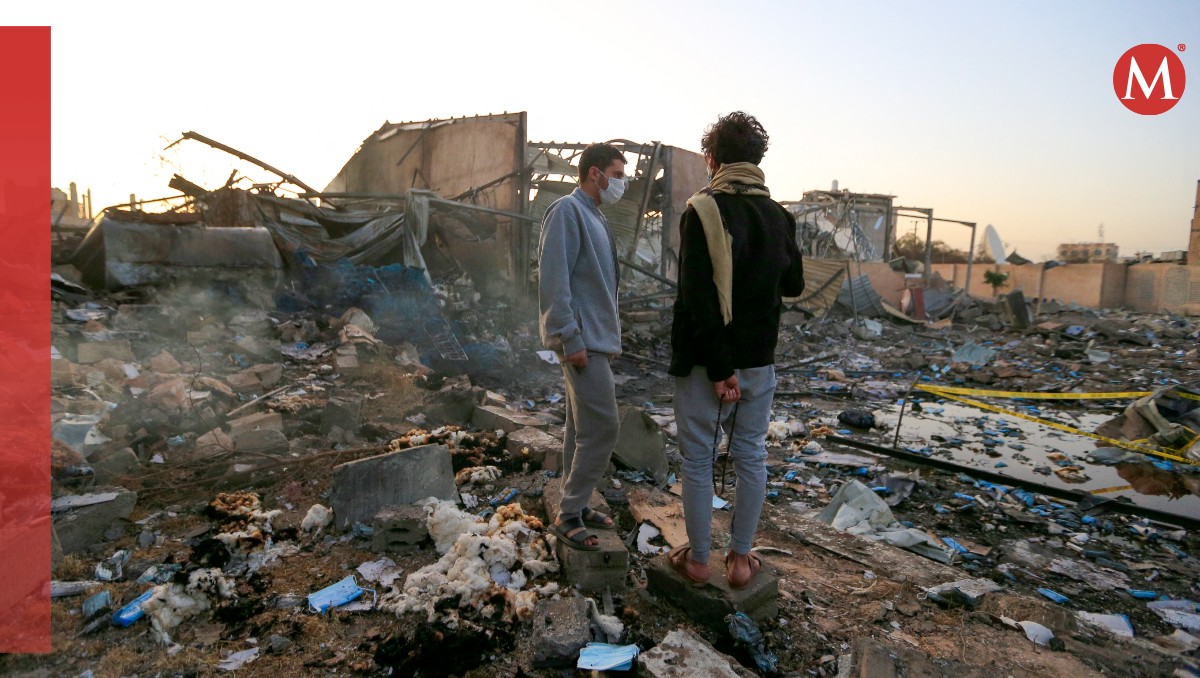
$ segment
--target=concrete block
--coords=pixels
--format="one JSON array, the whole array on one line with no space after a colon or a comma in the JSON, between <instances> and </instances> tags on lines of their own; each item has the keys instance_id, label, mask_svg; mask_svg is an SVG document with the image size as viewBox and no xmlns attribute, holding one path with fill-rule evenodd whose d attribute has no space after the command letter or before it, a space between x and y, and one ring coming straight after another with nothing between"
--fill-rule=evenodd
<instances>
[{"instance_id":1,"label":"concrete block","mask_svg":"<svg viewBox=\"0 0 1200 678\"><path fill-rule=\"evenodd\" d=\"M51 360L51 386L63 387L75 385L78 379L75 365L65 358L60 358Z\"/></svg>"},{"instance_id":2,"label":"concrete block","mask_svg":"<svg viewBox=\"0 0 1200 678\"><path fill-rule=\"evenodd\" d=\"M549 479L543 487L542 503L547 517L547 524L552 523L557 516L562 496L562 477ZM595 510L611 516L612 512L602 495L594 488L589 501L589 506Z\"/></svg>"},{"instance_id":3,"label":"concrete block","mask_svg":"<svg viewBox=\"0 0 1200 678\"><path fill-rule=\"evenodd\" d=\"M853 640L848 670L844 673L851 678L899 678L907 676L920 676L930 678L985 678L996 673L944 658L933 658L917 649L899 643L887 644L870 637L863 637Z\"/></svg>"},{"instance_id":4,"label":"concrete block","mask_svg":"<svg viewBox=\"0 0 1200 678\"><path fill-rule=\"evenodd\" d=\"M478 394L482 391L473 386L465 376L444 384L437 392L424 394L423 411L429 423L433 426L453 424L461 425L470 421L475 408Z\"/></svg>"},{"instance_id":5,"label":"concrete block","mask_svg":"<svg viewBox=\"0 0 1200 678\"><path fill-rule=\"evenodd\" d=\"M552 466L555 471L561 465L562 441L539 429L531 427L525 427L508 434L506 445L507 451L516 458L526 458L533 463L544 468Z\"/></svg>"},{"instance_id":6,"label":"concrete block","mask_svg":"<svg viewBox=\"0 0 1200 678\"><path fill-rule=\"evenodd\" d=\"M123 479L136 476L141 468L141 463L135 452L130 447L108 451L97 451L88 461L95 471L97 483L110 483L119 482Z\"/></svg>"},{"instance_id":7,"label":"concrete block","mask_svg":"<svg viewBox=\"0 0 1200 678\"><path fill-rule=\"evenodd\" d=\"M353 355L337 355L335 358L335 367L338 372L345 374L356 374L360 368L360 364L357 356Z\"/></svg>"},{"instance_id":8,"label":"concrete block","mask_svg":"<svg viewBox=\"0 0 1200 678\"><path fill-rule=\"evenodd\" d=\"M182 372L182 365L172 354L165 350L163 350L149 360L148 366L151 371L167 374L172 374Z\"/></svg>"},{"instance_id":9,"label":"concrete block","mask_svg":"<svg viewBox=\"0 0 1200 678\"><path fill-rule=\"evenodd\" d=\"M58 498L52 504L53 524L64 554L78 553L103 540L107 531L115 524L128 519L137 501L137 493L121 488L103 488L86 495Z\"/></svg>"},{"instance_id":10,"label":"concrete block","mask_svg":"<svg viewBox=\"0 0 1200 678\"><path fill-rule=\"evenodd\" d=\"M553 418L546 414L533 412L518 412L495 406L477 406L472 415L472 425L482 430L502 430L507 433L511 433L525 427L539 428L543 430L554 423Z\"/></svg>"},{"instance_id":11,"label":"concrete block","mask_svg":"<svg viewBox=\"0 0 1200 678\"><path fill-rule=\"evenodd\" d=\"M596 551L584 551L562 544L560 539L556 547L556 553L568 583L585 592L594 593L602 593L606 590L619 591L625 589L629 567L629 552L615 530L591 530L598 537L600 549Z\"/></svg>"},{"instance_id":12,"label":"concrete block","mask_svg":"<svg viewBox=\"0 0 1200 678\"><path fill-rule=\"evenodd\" d=\"M370 524L375 516L384 506L410 504L429 497L454 501L458 500L449 449L442 445L427 445L375 456L338 465L334 468L331 499L337 525L341 529L347 529L356 522Z\"/></svg>"},{"instance_id":13,"label":"concrete block","mask_svg":"<svg viewBox=\"0 0 1200 678\"><path fill-rule=\"evenodd\" d=\"M736 611L742 612L759 622L778 616L778 604L779 580L764 557L763 567L751 583L741 590L731 589L725 579L726 573L723 553L714 551L709 562L711 577L708 585L702 588L694 587L670 566L666 554L654 558L647 569L648 587L651 592L687 611L691 618L703 623L715 632L727 633L727 625L724 621L725 616Z\"/></svg>"},{"instance_id":14,"label":"concrete block","mask_svg":"<svg viewBox=\"0 0 1200 678\"><path fill-rule=\"evenodd\" d=\"M262 384L255 373L249 370L243 370L243 371L229 375L225 380L234 391L241 394L262 394Z\"/></svg>"},{"instance_id":15,"label":"concrete block","mask_svg":"<svg viewBox=\"0 0 1200 678\"><path fill-rule=\"evenodd\" d=\"M268 429L283 432L283 419L282 414L274 412L264 412L251 414L228 421L230 435L235 438L240 434L258 429Z\"/></svg>"},{"instance_id":16,"label":"concrete block","mask_svg":"<svg viewBox=\"0 0 1200 678\"><path fill-rule=\"evenodd\" d=\"M620 410L620 429L613 457L617 463L631 469L645 472L655 478L656 483L660 484L665 481L668 473L668 466L665 451L665 440L661 429L653 419L638 407L622 406Z\"/></svg>"},{"instance_id":17,"label":"concrete block","mask_svg":"<svg viewBox=\"0 0 1200 678\"><path fill-rule=\"evenodd\" d=\"M111 359L129 363L135 359L128 339L114 339L109 341L99 342L86 342L78 344L77 353L77 362L81 364L91 364L106 359Z\"/></svg>"},{"instance_id":18,"label":"concrete block","mask_svg":"<svg viewBox=\"0 0 1200 678\"><path fill-rule=\"evenodd\" d=\"M194 453L199 456L210 456L224 452L234 450L236 447L233 439L220 428L216 428L198 437L193 448Z\"/></svg>"},{"instance_id":19,"label":"concrete block","mask_svg":"<svg viewBox=\"0 0 1200 678\"><path fill-rule=\"evenodd\" d=\"M289 440L281 431L268 428L259 428L255 429L244 430L235 435L231 436L233 440L235 449L242 452L252 452L269 454L288 451L290 444Z\"/></svg>"},{"instance_id":20,"label":"concrete block","mask_svg":"<svg viewBox=\"0 0 1200 678\"><path fill-rule=\"evenodd\" d=\"M977 609L987 594L1002 591L1003 587L995 582L987 579L976 578L974 579L964 579L935 586L928 590L929 596L933 600L947 604L963 605L971 609Z\"/></svg>"},{"instance_id":21,"label":"concrete block","mask_svg":"<svg viewBox=\"0 0 1200 678\"><path fill-rule=\"evenodd\" d=\"M577 596L555 600L540 600L532 618L532 631L529 636L532 647L531 655L533 668L574 668L580 651L590 640L590 624L586 599Z\"/></svg>"},{"instance_id":22,"label":"concrete block","mask_svg":"<svg viewBox=\"0 0 1200 678\"><path fill-rule=\"evenodd\" d=\"M371 523L373 530L372 542L375 551L406 552L414 550L429 537L426 511L422 506L408 505L386 506L376 513Z\"/></svg>"},{"instance_id":23,"label":"concrete block","mask_svg":"<svg viewBox=\"0 0 1200 678\"><path fill-rule=\"evenodd\" d=\"M261 364L250 367L250 371L256 375L264 388L272 388L282 379L283 371L282 365L278 363L272 363L270 364Z\"/></svg>"},{"instance_id":24,"label":"concrete block","mask_svg":"<svg viewBox=\"0 0 1200 678\"><path fill-rule=\"evenodd\" d=\"M120 330L146 332L167 336L182 336L187 323L184 323L178 310L172 306L145 304L121 304L118 309L113 321L115 328Z\"/></svg>"},{"instance_id":25,"label":"concrete block","mask_svg":"<svg viewBox=\"0 0 1200 678\"><path fill-rule=\"evenodd\" d=\"M638 662L642 674L656 678L691 678L697 676L708 678L737 678L755 675L729 656L719 652L698 635L685 629L676 629L667 634L661 642L653 648L639 655Z\"/></svg>"},{"instance_id":26,"label":"concrete block","mask_svg":"<svg viewBox=\"0 0 1200 678\"><path fill-rule=\"evenodd\" d=\"M336 396L328 400L323 413L320 428L321 434L328 434L335 426L345 432L356 434L360 431L363 399L358 396Z\"/></svg>"}]
</instances>

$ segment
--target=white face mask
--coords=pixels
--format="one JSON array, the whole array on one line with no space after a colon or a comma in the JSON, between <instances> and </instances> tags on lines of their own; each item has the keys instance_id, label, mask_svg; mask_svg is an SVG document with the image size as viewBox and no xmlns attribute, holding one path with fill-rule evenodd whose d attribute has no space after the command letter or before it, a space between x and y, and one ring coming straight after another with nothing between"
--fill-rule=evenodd
<instances>
[{"instance_id":1,"label":"white face mask","mask_svg":"<svg viewBox=\"0 0 1200 678\"><path fill-rule=\"evenodd\" d=\"M608 187L600 191L601 204L610 205L618 203L624 194L625 186L625 180L611 177L608 177Z\"/></svg>"}]
</instances>

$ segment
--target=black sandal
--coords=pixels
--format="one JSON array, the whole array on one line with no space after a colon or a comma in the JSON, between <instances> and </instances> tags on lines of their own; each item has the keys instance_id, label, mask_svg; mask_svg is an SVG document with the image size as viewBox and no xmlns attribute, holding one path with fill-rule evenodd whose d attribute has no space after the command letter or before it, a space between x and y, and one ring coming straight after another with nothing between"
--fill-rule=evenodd
<instances>
[{"instance_id":1,"label":"black sandal","mask_svg":"<svg viewBox=\"0 0 1200 678\"><path fill-rule=\"evenodd\" d=\"M582 519L577 517L550 526L549 530L567 545L578 550L591 551L597 551L601 548L598 544L593 545L586 542L596 536L587 530Z\"/></svg>"},{"instance_id":2,"label":"black sandal","mask_svg":"<svg viewBox=\"0 0 1200 678\"><path fill-rule=\"evenodd\" d=\"M594 529L603 529L610 530L615 529L615 521L612 521L610 517L589 507L585 507L581 514L583 524Z\"/></svg>"}]
</instances>

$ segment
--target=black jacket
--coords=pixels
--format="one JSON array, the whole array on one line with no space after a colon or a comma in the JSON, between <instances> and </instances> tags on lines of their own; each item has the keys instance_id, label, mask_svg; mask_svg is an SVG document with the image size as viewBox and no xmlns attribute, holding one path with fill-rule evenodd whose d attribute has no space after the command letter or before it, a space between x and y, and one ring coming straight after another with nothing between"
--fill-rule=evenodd
<instances>
[{"instance_id":1,"label":"black jacket","mask_svg":"<svg viewBox=\"0 0 1200 678\"><path fill-rule=\"evenodd\" d=\"M671 340L672 354L669 373L674 376L688 376L694 366L705 366L710 381L721 381L733 375L734 370L773 365L782 305L781 297L799 297L804 287L802 260L795 238L796 224L793 216L770 197L716 193L715 198L726 229L731 234L733 269L732 300L732 322L726 326L721 316L712 266L701 221L695 210L690 208L683 214L680 224L681 258Z\"/></svg>"}]
</instances>

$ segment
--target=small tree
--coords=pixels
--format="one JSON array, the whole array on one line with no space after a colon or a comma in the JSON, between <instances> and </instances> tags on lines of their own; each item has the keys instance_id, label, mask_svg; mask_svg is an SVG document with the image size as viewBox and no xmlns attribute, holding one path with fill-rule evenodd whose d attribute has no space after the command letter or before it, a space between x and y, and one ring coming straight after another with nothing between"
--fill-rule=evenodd
<instances>
[{"instance_id":1,"label":"small tree","mask_svg":"<svg viewBox=\"0 0 1200 678\"><path fill-rule=\"evenodd\" d=\"M998 290L1006 285L1009 278L1009 274L996 270L989 270L984 272L984 282L993 288L993 297L998 296Z\"/></svg>"}]
</instances>

